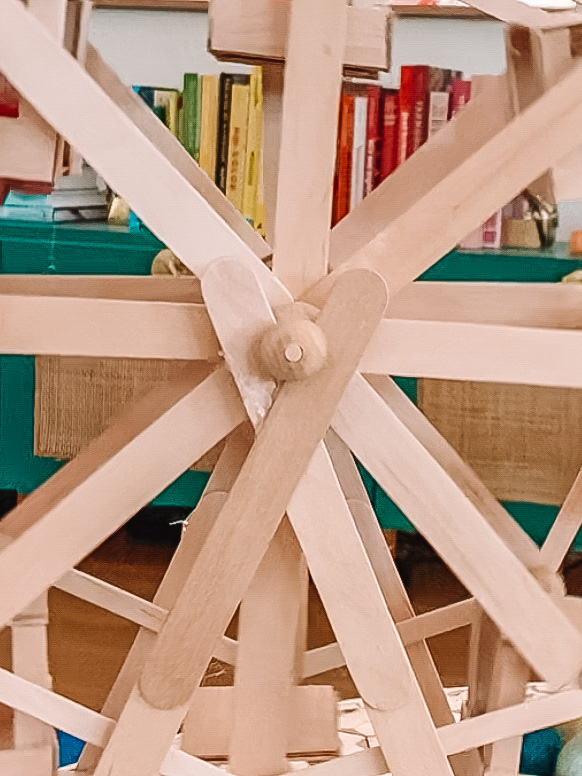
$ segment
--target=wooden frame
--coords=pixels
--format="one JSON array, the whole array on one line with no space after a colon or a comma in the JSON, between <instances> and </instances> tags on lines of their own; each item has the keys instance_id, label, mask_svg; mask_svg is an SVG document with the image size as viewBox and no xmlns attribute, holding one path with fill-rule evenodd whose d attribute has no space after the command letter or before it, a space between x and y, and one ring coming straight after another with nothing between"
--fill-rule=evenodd
<instances>
[{"instance_id":1,"label":"wooden frame","mask_svg":"<svg viewBox=\"0 0 582 776\"><path fill-rule=\"evenodd\" d=\"M79 770L94 776L217 775L217 768L171 746L183 719L195 726L200 709L218 708L216 695L205 707L197 690L212 655L236 664L231 727L223 753L238 776L287 771L290 713L313 694L294 687L303 677L346 663L368 710L380 747L316 766L322 775L385 774L389 762L393 776L482 776L484 766L516 775L522 734L581 716L582 622L580 601L565 599L557 571L580 524L581 478L577 479L541 552L389 377L393 374L580 387L578 288L412 283L459 238L512 195L543 175L576 146L582 112L581 65L572 58L570 29L582 20L528 9L513 0L474 0L478 9L533 32L537 94L526 93L522 73L489 83L483 94L330 233L329 214L337 101L344 66L374 67L373 45L353 56L354 13L340 0L292 0L283 23L270 0L253 0L249 18L262 7L266 23L255 38L245 34L236 5L213 0L214 40L231 34L229 56L270 61L267 72L269 244L259 238L92 49L76 62L18 0L0 2L0 68L36 110L109 181L198 278L174 279L4 278L0 280L0 353L158 357L184 362L169 384L150 393L3 520L0 538L0 626L12 623L16 649L15 672L0 671L0 699L18 711L17 750L3 757L16 776L28 776L28 764L37 757L40 776L50 776L51 725L87 740ZM152 604L74 570L75 565L192 463L226 436L226 446ZM52 585L134 621L141 629L100 715L51 693L46 668L44 595ZM416 617L373 515L351 453L355 454L466 586L473 598ZM469 710L474 714L454 724L425 638L465 625L474 630ZM310 568L338 641L319 650L305 651L306 567ZM531 671L549 683L553 694L535 703L523 704L525 683ZM384 34L385 17L374 12L364 17L373 41ZM315 749L333 722L327 709L310 739ZM224 638L226 627L242 601L239 640ZM297 98L314 71L321 76L300 111ZM48 94L42 83L49 73L60 93ZM248 741L249 727L265 744Z\"/></svg>"}]
</instances>

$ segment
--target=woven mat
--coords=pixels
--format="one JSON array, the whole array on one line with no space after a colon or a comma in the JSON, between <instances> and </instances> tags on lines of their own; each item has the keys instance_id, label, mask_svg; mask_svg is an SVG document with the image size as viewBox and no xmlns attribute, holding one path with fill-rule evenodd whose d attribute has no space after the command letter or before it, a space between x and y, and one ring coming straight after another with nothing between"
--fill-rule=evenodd
<instances>
[{"instance_id":1,"label":"woven mat","mask_svg":"<svg viewBox=\"0 0 582 776\"><path fill-rule=\"evenodd\" d=\"M561 505L582 465L582 390L438 380L419 380L419 406L422 411L499 499L507 501L523 501L549 505Z\"/></svg>"}]
</instances>

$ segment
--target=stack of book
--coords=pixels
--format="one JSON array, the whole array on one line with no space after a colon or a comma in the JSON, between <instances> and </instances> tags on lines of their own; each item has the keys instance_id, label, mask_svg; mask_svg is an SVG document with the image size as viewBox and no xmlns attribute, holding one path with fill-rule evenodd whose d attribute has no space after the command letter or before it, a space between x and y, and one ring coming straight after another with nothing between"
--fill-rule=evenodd
<instances>
[{"instance_id":1,"label":"stack of book","mask_svg":"<svg viewBox=\"0 0 582 776\"><path fill-rule=\"evenodd\" d=\"M264 212L262 189L262 120L263 104L261 67L255 67L249 75L224 73L218 75L184 74L182 91L135 85L134 89L180 141L184 147L245 217L258 231L263 232Z\"/></svg>"},{"instance_id":2,"label":"stack of book","mask_svg":"<svg viewBox=\"0 0 582 776\"><path fill-rule=\"evenodd\" d=\"M10 190L0 209L0 218L32 221L55 222L90 221L106 220L108 213L108 194L107 187L91 168L85 165L82 174L69 176L57 177L51 192L46 194L29 193L21 190Z\"/></svg>"},{"instance_id":3,"label":"stack of book","mask_svg":"<svg viewBox=\"0 0 582 776\"><path fill-rule=\"evenodd\" d=\"M334 185L333 224L337 223L447 122L470 98L471 82L463 79L460 72L422 65L401 67L401 88L397 90L383 88L380 84L353 80L345 82L343 87L340 108L336 172Z\"/></svg>"}]
</instances>

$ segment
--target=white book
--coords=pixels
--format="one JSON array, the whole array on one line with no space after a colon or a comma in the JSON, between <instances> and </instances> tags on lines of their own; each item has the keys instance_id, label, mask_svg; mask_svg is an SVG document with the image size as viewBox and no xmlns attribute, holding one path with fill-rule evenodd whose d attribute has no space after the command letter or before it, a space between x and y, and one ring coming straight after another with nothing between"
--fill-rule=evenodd
<instances>
[{"instance_id":1,"label":"white book","mask_svg":"<svg viewBox=\"0 0 582 776\"><path fill-rule=\"evenodd\" d=\"M368 96L356 96L354 106L354 123L350 201L350 211L363 200L364 192L365 167L367 123L368 100Z\"/></svg>"},{"instance_id":2,"label":"white book","mask_svg":"<svg viewBox=\"0 0 582 776\"><path fill-rule=\"evenodd\" d=\"M448 116L450 97L449 92L431 92L429 104L429 123L428 125L429 137L433 136L437 132L445 126L448 120Z\"/></svg>"}]
</instances>

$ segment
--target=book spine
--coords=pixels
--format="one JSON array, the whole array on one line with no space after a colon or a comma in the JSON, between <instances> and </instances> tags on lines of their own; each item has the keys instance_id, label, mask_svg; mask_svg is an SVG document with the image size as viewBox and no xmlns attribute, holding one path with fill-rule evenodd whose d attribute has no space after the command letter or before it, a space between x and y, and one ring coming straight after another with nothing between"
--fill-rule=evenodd
<instances>
[{"instance_id":1,"label":"book spine","mask_svg":"<svg viewBox=\"0 0 582 776\"><path fill-rule=\"evenodd\" d=\"M367 96L361 95L356 95L354 103L354 119L352 163L350 194L350 210L354 209L362 200L364 195L365 162L366 150L366 136L368 100Z\"/></svg>"},{"instance_id":2,"label":"book spine","mask_svg":"<svg viewBox=\"0 0 582 776\"><path fill-rule=\"evenodd\" d=\"M18 93L1 73L0 76L0 116L11 118L19 118L19 97Z\"/></svg>"},{"instance_id":3,"label":"book spine","mask_svg":"<svg viewBox=\"0 0 582 776\"><path fill-rule=\"evenodd\" d=\"M482 227L482 247L489 249L499 249L501 245L502 213L502 211L498 210L488 219L484 223Z\"/></svg>"},{"instance_id":4,"label":"book spine","mask_svg":"<svg viewBox=\"0 0 582 776\"><path fill-rule=\"evenodd\" d=\"M249 116L242 206L242 213L252 226L256 224L257 199L259 178L259 165L261 157L262 135L263 109L262 72L261 67L254 67L252 73L250 83Z\"/></svg>"},{"instance_id":5,"label":"book spine","mask_svg":"<svg viewBox=\"0 0 582 776\"><path fill-rule=\"evenodd\" d=\"M249 97L250 89L249 82L245 83L233 83L232 93L227 171L226 194L229 200L241 211L245 174L244 166L245 162L248 131Z\"/></svg>"},{"instance_id":6,"label":"book spine","mask_svg":"<svg viewBox=\"0 0 582 776\"><path fill-rule=\"evenodd\" d=\"M409 127L408 156L410 156L422 146L428 137L429 82L429 68L426 66L414 66L413 71L413 96L410 125Z\"/></svg>"},{"instance_id":7,"label":"book spine","mask_svg":"<svg viewBox=\"0 0 582 776\"><path fill-rule=\"evenodd\" d=\"M401 66L401 85L398 94L399 109L398 138L396 154L396 166L399 166L405 162L408 157L409 141L411 134L412 116L414 105L414 68L411 66Z\"/></svg>"},{"instance_id":8,"label":"book spine","mask_svg":"<svg viewBox=\"0 0 582 776\"><path fill-rule=\"evenodd\" d=\"M450 119L469 102L471 95L471 82L460 78L453 78L451 86L450 109Z\"/></svg>"},{"instance_id":9,"label":"book spine","mask_svg":"<svg viewBox=\"0 0 582 776\"><path fill-rule=\"evenodd\" d=\"M368 104L366 138L366 152L365 167L364 190L364 197L368 196L374 188L378 185L379 175L380 126L379 116L380 98L380 87L372 86L368 90Z\"/></svg>"},{"instance_id":10,"label":"book spine","mask_svg":"<svg viewBox=\"0 0 582 776\"><path fill-rule=\"evenodd\" d=\"M216 158L218 134L219 88L219 81L218 76L210 75L203 75L202 80L201 115L200 158L199 163L201 168L214 180L216 169Z\"/></svg>"},{"instance_id":11,"label":"book spine","mask_svg":"<svg viewBox=\"0 0 582 776\"><path fill-rule=\"evenodd\" d=\"M343 90L340 106L340 118L336 173L334 184L334 199L332 217L334 225L349 213L353 142L354 122L354 95Z\"/></svg>"},{"instance_id":12,"label":"book spine","mask_svg":"<svg viewBox=\"0 0 582 776\"><path fill-rule=\"evenodd\" d=\"M220 77L219 111L218 130L217 153L217 161L215 179L216 184L224 194L226 191L228 156L228 149L230 130L230 118L232 94L232 88L234 80L233 75L223 73Z\"/></svg>"},{"instance_id":13,"label":"book spine","mask_svg":"<svg viewBox=\"0 0 582 776\"><path fill-rule=\"evenodd\" d=\"M199 137L198 117L199 111L199 79L198 74L192 73L185 73L183 80L183 145L193 158L197 159L197 151L199 157L199 143L197 149L197 137Z\"/></svg>"},{"instance_id":14,"label":"book spine","mask_svg":"<svg viewBox=\"0 0 582 776\"><path fill-rule=\"evenodd\" d=\"M430 93L428 129L429 137L431 137L444 127L448 121L450 96L446 91L438 91Z\"/></svg>"},{"instance_id":15,"label":"book spine","mask_svg":"<svg viewBox=\"0 0 582 776\"><path fill-rule=\"evenodd\" d=\"M399 106L398 94L396 90L383 89L382 91L381 104L381 129L382 133L381 142L380 165L380 180L384 180L389 175L393 172L397 165L398 140Z\"/></svg>"}]
</instances>

